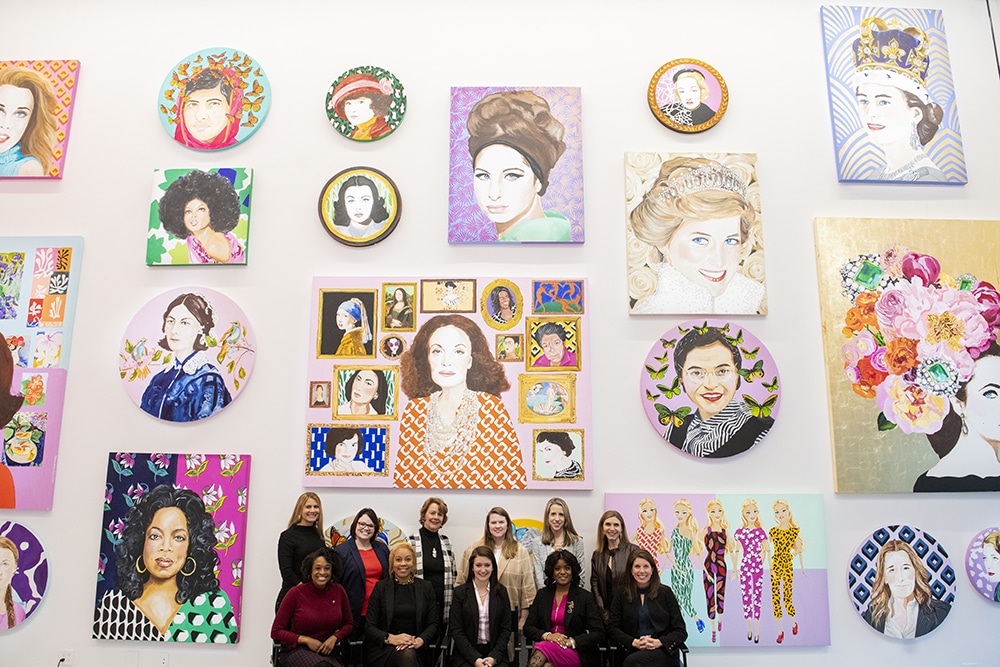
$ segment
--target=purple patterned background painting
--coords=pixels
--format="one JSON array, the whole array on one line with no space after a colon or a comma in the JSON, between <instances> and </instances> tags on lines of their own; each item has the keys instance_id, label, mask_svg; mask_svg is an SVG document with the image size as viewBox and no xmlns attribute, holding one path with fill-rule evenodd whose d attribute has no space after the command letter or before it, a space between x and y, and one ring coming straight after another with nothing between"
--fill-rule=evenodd
<instances>
[{"instance_id":1,"label":"purple patterned background painting","mask_svg":"<svg viewBox=\"0 0 1000 667\"><path fill-rule=\"evenodd\" d=\"M997 536L1000 535L1000 527L994 525L977 533L970 542L965 555L965 570L975 591L990 601L1000 602L1000 564L998 560Z\"/></svg>"},{"instance_id":2,"label":"purple patterned background painting","mask_svg":"<svg viewBox=\"0 0 1000 667\"><path fill-rule=\"evenodd\" d=\"M565 151L555 164L549 176L549 186L542 198L542 206L547 211L555 211L565 216L570 221L570 243L584 243L584 214L581 103L580 89L573 87L458 87L452 88L450 125L449 243L497 243L496 226L488 219L477 203L473 189L473 167L468 145L469 135L466 124L470 110L485 96L498 92L518 90L531 90L549 103L553 116L565 126Z\"/></svg>"},{"instance_id":3,"label":"purple patterned background painting","mask_svg":"<svg viewBox=\"0 0 1000 667\"><path fill-rule=\"evenodd\" d=\"M12 603L24 610L25 621L36 611L46 592L48 585L48 563L44 548L36 535L28 528L22 524L10 521L0 522L0 537L4 537L11 541L18 550L17 557L17 568L10 581L12 589ZM6 617L6 611L3 609L6 587L1 587L0 592L0 608ZM0 625L0 631L8 630L5 617ZM20 613L15 610L15 618L20 619ZM24 622L16 619L15 623Z\"/></svg>"}]
</instances>

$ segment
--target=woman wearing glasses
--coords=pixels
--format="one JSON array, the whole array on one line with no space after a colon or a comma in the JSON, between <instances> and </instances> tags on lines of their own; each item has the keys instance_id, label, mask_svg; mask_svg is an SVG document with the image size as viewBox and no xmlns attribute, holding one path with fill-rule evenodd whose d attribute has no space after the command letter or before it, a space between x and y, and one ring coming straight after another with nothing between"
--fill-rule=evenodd
<instances>
[{"instance_id":1,"label":"woman wearing glasses","mask_svg":"<svg viewBox=\"0 0 1000 667\"><path fill-rule=\"evenodd\" d=\"M663 437L682 451L699 457L724 458L746 451L756 444L768 431L774 423L774 418L753 416L745 402L736 393L741 383L740 371L742 359L739 349L719 327L692 328L677 344L674 359L674 366L686 394L696 409L684 418L680 427L669 421Z\"/></svg>"},{"instance_id":2,"label":"woman wearing glasses","mask_svg":"<svg viewBox=\"0 0 1000 667\"><path fill-rule=\"evenodd\" d=\"M380 521L374 510L366 507L358 512L350 528L350 538L336 547L336 551L343 561L344 570L341 582L349 598L354 625L353 639L362 636L370 596L377 582L389 576L389 547L378 535Z\"/></svg>"}]
</instances>

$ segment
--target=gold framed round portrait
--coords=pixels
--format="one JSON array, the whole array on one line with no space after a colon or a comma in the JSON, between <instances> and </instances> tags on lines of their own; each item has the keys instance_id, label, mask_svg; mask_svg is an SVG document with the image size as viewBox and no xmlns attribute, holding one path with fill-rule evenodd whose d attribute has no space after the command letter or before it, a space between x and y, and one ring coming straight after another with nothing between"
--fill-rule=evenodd
<instances>
[{"instance_id":1,"label":"gold framed round portrait","mask_svg":"<svg viewBox=\"0 0 1000 667\"><path fill-rule=\"evenodd\" d=\"M673 130L685 133L698 133L709 129L718 123L727 110L729 98L728 88L723 78L716 69L704 62L693 59L677 59L664 64L655 72L648 87L647 98L650 110L660 123Z\"/></svg>"},{"instance_id":2,"label":"gold framed round portrait","mask_svg":"<svg viewBox=\"0 0 1000 667\"><path fill-rule=\"evenodd\" d=\"M511 329L520 323L524 306L522 296L518 286L508 279L498 279L491 282L482 290L480 301L480 311L484 322L494 329L503 331Z\"/></svg>"}]
</instances>

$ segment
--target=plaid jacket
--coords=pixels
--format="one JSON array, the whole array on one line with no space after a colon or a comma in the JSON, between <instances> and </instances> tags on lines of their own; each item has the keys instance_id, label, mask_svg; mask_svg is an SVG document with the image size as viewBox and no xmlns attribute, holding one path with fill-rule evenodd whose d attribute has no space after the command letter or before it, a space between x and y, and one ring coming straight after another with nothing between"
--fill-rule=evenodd
<instances>
[{"instance_id":1,"label":"plaid jacket","mask_svg":"<svg viewBox=\"0 0 1000 667\"><path fill-rule=\"evenodd\" d=\"M438 533L441 542L444 571L444 578L443 619L448 622L456 574L456 566L452 548L449 539L445 535ZM424 578L423 557L423 549L419 531L406 538L417 553L416 568L416 576Z\"/></svg>"}]
</instances>

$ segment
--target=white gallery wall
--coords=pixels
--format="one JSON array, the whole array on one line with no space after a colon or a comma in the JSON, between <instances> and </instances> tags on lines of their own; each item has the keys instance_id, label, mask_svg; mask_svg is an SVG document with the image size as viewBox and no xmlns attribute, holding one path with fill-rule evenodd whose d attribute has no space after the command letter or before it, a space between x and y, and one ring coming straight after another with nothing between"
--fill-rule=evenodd
<instances>
[{"instance_id":1,"label":"white gallery wall","mask_svg":"<svg viewBox=\"0 0 1000 667\"><path fill-rule=\"evenodd\" d=\"M266 666L274 597L279 587L274 545L302 488L310 284L313 275L448 277L491 275L589 278L593 399L594 491L564 492L589 553L607 492L824 493L832 645L822 649L695 650L691 665L868 665L915 659L927 664L996 665L1000 608L974 593L961 566L965 548L976 531L1000 521L1000 495L840 496L834 494L812 224L816 216L999 219L1000 89L985 0L910 0L905 6L943 7L970 182L964 187L840 184L836 179L818 2L802 0L717 0L713 2L546 0L480 3L443 0L348 3L331 0L245 0L241 3L48 0L44 3L3 3L0 59L76 58L82 62L65 174L61 181L0 181L0 235L83 235L85 247L53 511L3 511L0 516L31 526L47 546L51 577L47 598L26 624L0 635L0 665L55 665L59 649L73 649L75 666L142 667L166 652L171 665ZM762 444L736 460L696 461L663 444L645 420L637 390L642 361L657 336L687 318L628 316L625 279L623 152L636 150L758 153L770 311L767 316L738 318L768 345L780 368L783 387L781 417ZM233 452L253 455L241 643L228 648L99 641L90 639L107 452L127 451ZM582 87L587 241L579 246L448 246L447 237L449 88L476 85L561 85ZM204 284L239 302L256 330L259 352L251 383L234 405L208 421L188 425L157 422L131 404L117 375L117 350L125 327L138 308L168 287ZM902 522L923 528L946 544L959 575L957 600L945 625L927 637L905 644L877 636L853 611L845 586L847 562L861 538L879 525ZM150 184L155 167L250 166L255 172L248 267L149 268L144 263ZM181 57L215 45L244 49L263 65L274 89L270 115L249 142L222 153L200 153L184 148L164 132L156 112L160 81ZM328 237L317 216L318 193L333 173L354 165L374 166L396 180L404 201L402 221L391 237L371 248L347 248ZM344 70L364 63L387 67L403 81L410 104L404 121L392 137L366 145L345 140L328 123L323 108L327 86ZM651 74L663 63L681 56L705 60L721 72L731 91L729 110L718 126L702 135L681 135L662 127L649 112L644 96ZM445 531L460 550L480 534L486 509L499 503L517 517L540 517L549 492L443 492L452 510ZM411 531L425 491L320 490L328 523L367 505ZM726 627L743 627L735 601Z\"/></svg>"}]
</instances>

